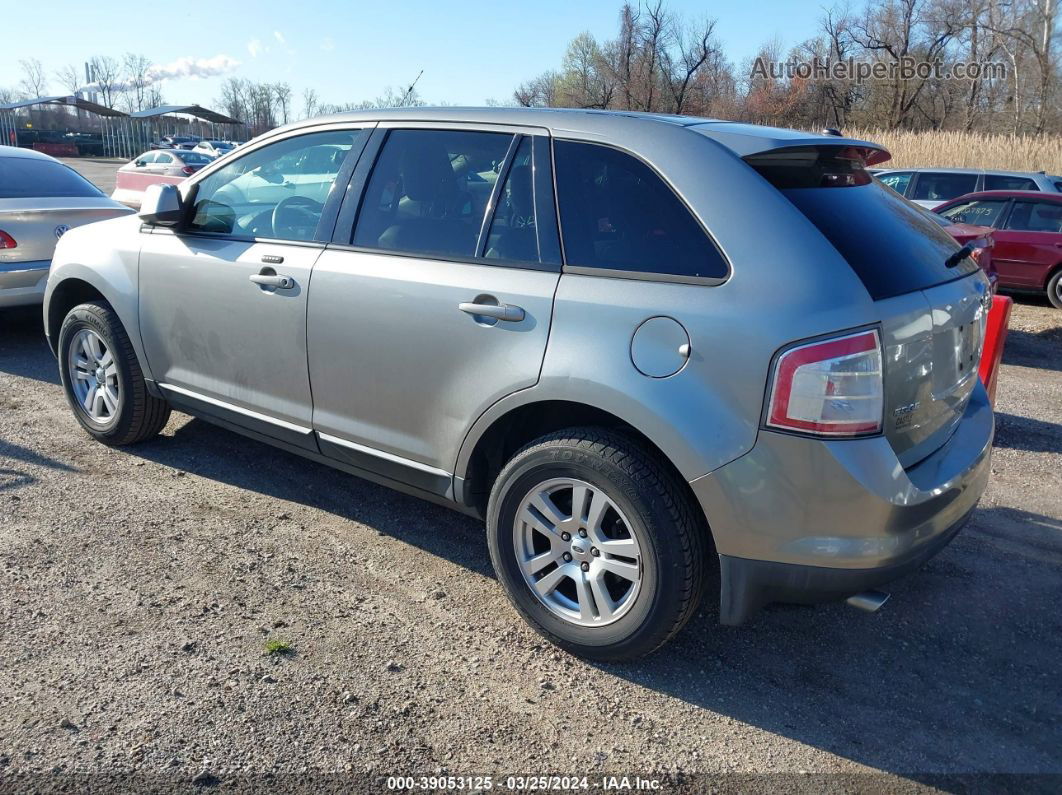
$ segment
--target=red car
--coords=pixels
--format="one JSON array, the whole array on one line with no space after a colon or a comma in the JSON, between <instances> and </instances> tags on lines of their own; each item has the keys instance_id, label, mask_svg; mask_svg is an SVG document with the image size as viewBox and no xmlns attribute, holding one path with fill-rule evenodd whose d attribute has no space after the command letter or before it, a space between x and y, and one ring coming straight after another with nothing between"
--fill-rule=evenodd
<instances>
[{"instance_id":1,"label":"red car","mask_svg":"<svg viewBox=\"0 0 1062 795\"><path fill-rule=\"evenodd\" d=\"M998 287L1024 291L1045 292L1052 305L1062 310L1062 195L1031 191L988 191L968 194L944 203L933 210L953 223L974 224L993 228L994 243L992 256L998 275Z\"/></svg>"}]
</instances>

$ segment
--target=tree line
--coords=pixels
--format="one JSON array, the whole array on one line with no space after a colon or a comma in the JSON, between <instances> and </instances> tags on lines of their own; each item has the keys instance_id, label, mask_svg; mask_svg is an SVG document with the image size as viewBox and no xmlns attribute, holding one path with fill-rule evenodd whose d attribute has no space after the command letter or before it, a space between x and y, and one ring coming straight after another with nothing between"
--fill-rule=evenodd
<instances>
[{"instance_id":1,"label":"tree line","mask_svg":"<svg viewBox=\"0 0 1062 795\"><path fill-rule=\"evenodd\" d=\"M754 57L737 64L728 58L716 18L695 18L673 11L664 0L648 0L647 4L626 2L620 7L614 36L600 41L585 31L572 39L560 64L517 86L509 102L488 104L610 109L686 114L810 129L825 127L1030 134L1062 131L1062 77L1056 21L1058 0L861 0L863 6L836 6L819 11L815 36L788 48L776 40L764 42ZM0 88L0 103L46 95L55 84L68 94L89 93L105 106L131 112L162 105L165 69L141 54L128 53L120 58L100 54L89 59L87 72L73 64L49 73L38 59L20 60L21 80L16 88ZM425 104L415 85L389 89L375 99L339 104L324 103L312 87L298 91L286 82L263 82L228 76L211 107L245 123L250 136L297 119L346 110ZM926 73L860 81L850 75L819 77L766 73L756 64L799 63L840 64L851 60L892 67L908 62L1005 66L1005 75L988 71L967 80Z\"/></svg>"},{"instance_id":2,"label":"tree line","mask_svg":"<svg viewBox=\"0 0 1062 795\"><path fill-rule=\"evenodd\" d=\"M585 32L571 40L561 64L517 86L512 99L517 105L611 109L688 114L803 128L859 126L863 128L1027 133L1062 132L1062 97L1056 29L1057 0L867 0L862 7L838 6L821 10L815 36L787 49L776 39L763 43L755 57L736 65L728 59L714 18L693 19L673 11L661 0L646 5L622 4L615 36L601 42ZM843 63L850 59L896 67L906 62L954 64L1002 64L1003 75L982 68L976 79L950 79L944 74L912 75L861 81L850 75L818 77L764 73L755 63Z\"/></svg>"}]
</instances>

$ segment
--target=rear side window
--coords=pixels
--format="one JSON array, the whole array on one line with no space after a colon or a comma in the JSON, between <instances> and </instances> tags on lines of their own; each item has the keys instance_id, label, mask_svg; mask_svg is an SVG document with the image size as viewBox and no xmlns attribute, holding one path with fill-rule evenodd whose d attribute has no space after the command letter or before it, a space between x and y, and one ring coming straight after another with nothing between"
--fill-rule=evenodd
<instances>
[{"instance_id":1,"label":"rear side window","mask_svg":"<svg viewBox=\"0 0 1062 795\"><path fill-rule=\"evenodd\" d=\"M353 245L399 252L468 258L475 257L481 225L501 167L513 138L511 134L487 132L409 129L391 131L375 164L363 198L353 237Z\"/></svg>"},{"instance_id":2,"label":"rear side window","mask_svg":"<svg viewBox=\"0 0 1062 795\"><path fill-rule=\"evenodd\" d=\"M920 172L912 193L909 197L914 200L937 201L943 202L976 190L977 174L935 172Z\"/></svg>"},{"instance_id":3,"label":"rear side window","mask_svg":"<svg viewBox=\"0 0 1062 795\"><path fill-rule=\"evenodd\" d=\"M984 180L984 190L1033 191L1039 191L1039 185L1031 178L1014 176L986 174Z\"/></svg>"},{"instance_id":4,"label":"rear side window","mask_svg":"<svg viewBox=\"0 0 1062 795\"><path fill-rule=\"evenodd\" d=\"M1006 228L1010 230L1056 233L1062 232L1062 204L1028 201L1016 201L1006 224Z\"/></svg>"},{"instance_id":5,"label":"rear side window","mask_svg":"<svg viewBox=\"0 0 1062 795\"><path fill-rule=\"evenodd\" d=\"M103 193L74 170L57 162L19 157L0 157L0 199L16 198L101 197Z\"/></svg>"},{"instance_id":6,"label":"rear side window","mask_svg":"<svg viewBox=\"0 0 1062 795\"><path fill-rule=\"evenodd\" d=\"M558 203L567 265L615 271L659 274L683 277L723 278L729 273L726 261L689 210L655 172L637 158L612 148L594 144L558 141L554 145Z\"/></svg>"},{"instance_id":7,"label":"rear side window","mask_svg":"<svg viewBox=\"0 0 1062 795\"><path fill-rule=\"evenodd\" d=\"M975 272L978 267L968 258L953 268L946 268L945 262L960 246L933 218L932 214L906 200L867 175L861 160L844 157L844 148L834 147L801 147L779 150L746 158L747 162L778 189L822 234L848 263L875 300L923 289Z\"/></svg>"},{"instance_id":8,"label":"rear side window","mask_svg":"<svg viewBox=\"0 0 1062 795\"><path fill-rule=\"evenodd\" d=\"M955 223L965 223L993 227L997 226L1000 217L1007 204L1007 200L977 200L960 203L941 211L940 215Z\"/></svg>"},{"instance_id":9,"label":"rear side window","mask_svg":"<svg viewBox=\"0 0 1062 795\"><path fill-rule=\"evenodd\" d=\"M910 183L913 172L896 172L885 174L879 177L880 182L902 195L904 195Z\"/></svg>"}]
</instances>

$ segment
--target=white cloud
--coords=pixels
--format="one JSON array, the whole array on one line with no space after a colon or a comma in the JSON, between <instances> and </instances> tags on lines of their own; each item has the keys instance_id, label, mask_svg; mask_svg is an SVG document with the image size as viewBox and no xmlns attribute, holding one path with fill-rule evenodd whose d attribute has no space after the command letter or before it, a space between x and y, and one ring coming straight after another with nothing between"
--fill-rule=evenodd
<instances>
[{"instance_id":1,"label":"white cloud","mask_svg":"<svg viewBox=\"0 0 1062 795\"><path fill-rule=\"evenodd\" d=\"M226 54L219 54L210 58L195 58L188 56L180 58L168 64L152 66L148 74L153 81L174 78L204 78L218 76L232 71L240 65L240 61Z\"/></svg>"},{"instance_id":2,"label":"white cloud","mask_svg":"<svg viewBox=\"0 0 1062 795\"><path fill-rule=\"evenodd\" d=\"M286 45L286 41L284 35L279 31L274 31L273 34L274 38L282 45Z\"/></svg>"},{"instance_id":3,"label":"white cloud","mask_svg":"<svg viewBox=\"0 0 1062 795\"><path fill-rule=\"evenodd\" d=\"M268 48L263 46L260 40L256 38L248 42L246 46L248 51L252 58L257 58L259 54L268 50Z\"/></svg>"}]
</instances>

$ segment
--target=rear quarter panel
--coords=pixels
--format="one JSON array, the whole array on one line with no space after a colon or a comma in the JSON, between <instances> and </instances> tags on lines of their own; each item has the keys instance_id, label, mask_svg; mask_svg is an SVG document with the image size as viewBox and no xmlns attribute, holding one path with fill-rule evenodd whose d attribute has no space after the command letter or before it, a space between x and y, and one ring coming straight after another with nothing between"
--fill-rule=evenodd
<instances>
[{"instance_id":1,"label":"rear quarter panel","mask_svg":"<svg viewBox=\"0 0 1062 795\"><path fill-rule=\"evenodd\" d=\"M876 308L863 285L839 254L788 200L734 154L696 131L649 124L645 137L629 136L624 147L638 154L666 178L716 240L731 262L732 272L725 284L714 286L563 273L558 287L552 326L540 381L532 388L513 394L493 406L474 426L462 448L455 471L463 477L476 439L498 418L518 406L543 400L573 401L599 407L630 423L658 446L687 480L692 480L750 451L756 440L773 353L789 342L871 324L879 320ZM689 334L692 354L683 370L665 379L642 376L631 360L631 339L638 326L648 318L664 315L678 320Z\"/></svg>"}]
</instances>

